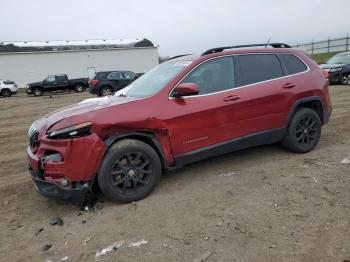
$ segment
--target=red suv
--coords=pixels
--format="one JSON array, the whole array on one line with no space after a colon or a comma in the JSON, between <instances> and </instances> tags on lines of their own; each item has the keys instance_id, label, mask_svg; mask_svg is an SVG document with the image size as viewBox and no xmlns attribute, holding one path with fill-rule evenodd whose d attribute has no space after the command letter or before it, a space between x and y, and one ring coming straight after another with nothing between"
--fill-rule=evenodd
<instances>
[{"instance_id":1,"label":"red suv","mask_svg":"<svg viewBox=\"0 0 350 262\"><path fill-rule=\"evenodd\" d=\"M122 93L100 98L92 98L54 112L33 123L28 133L30 142L27 152L31 175L39 192L46 197L80 202L90 190L95 180L105 196L114 201L123 202L137 201L149 195L159 181L162 173L167 170L181 167L187 164L207 158L258 145L280 142L288 149L297 153L306 153L313 149L320 139L321 126L327 123L331 114L331 105L328 89L328 81L319 66L301 50L291 48L285 44L268 44L273 48L256 48L266 44L215 48L207 51L201 55L195 55L179 57L161 64L126 87Z\"/></svg>"}]
</instances>

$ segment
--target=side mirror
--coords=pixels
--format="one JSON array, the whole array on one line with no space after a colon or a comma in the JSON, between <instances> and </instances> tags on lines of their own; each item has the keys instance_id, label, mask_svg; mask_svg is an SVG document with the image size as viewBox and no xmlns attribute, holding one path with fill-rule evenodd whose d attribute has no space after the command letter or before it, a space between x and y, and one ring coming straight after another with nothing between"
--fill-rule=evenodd
<instances>
[{"instance_id":1,"label":"side mirror","mask_svg":"<svg viewBox=\"0 0 350 262\"><path fill-rule=\"evenodd\" d=\"M199 89L197 84L193 83L181 83L183 84L179 84L174 90L173 96L176 98L179 98L185 96L197 95L199 93Z\"/></svg>"}]
</instances>

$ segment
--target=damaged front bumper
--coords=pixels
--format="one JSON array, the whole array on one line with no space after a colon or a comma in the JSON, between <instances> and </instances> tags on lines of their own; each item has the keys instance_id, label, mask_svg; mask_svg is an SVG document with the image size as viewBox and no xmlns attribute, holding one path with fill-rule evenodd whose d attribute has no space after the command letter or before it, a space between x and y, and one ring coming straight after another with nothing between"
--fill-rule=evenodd
<instances>
[{"instance_id":1,"label":"damaged front bumper","mask_svg":"<svg viewBox=\"0 0 350 262\"><path fill-rule=\"evenodd\" d=\"M62 200L74 203L83 203L85 199L86 195L90 190L90 183L87 182L83 184L78 183L73 187L63 187L56 183L52 181L48 181L41 177L41 173L39 171L35 171L29 168L30 173L36 189L43 196L50 199Z\"/></svg>"}]
</instances>

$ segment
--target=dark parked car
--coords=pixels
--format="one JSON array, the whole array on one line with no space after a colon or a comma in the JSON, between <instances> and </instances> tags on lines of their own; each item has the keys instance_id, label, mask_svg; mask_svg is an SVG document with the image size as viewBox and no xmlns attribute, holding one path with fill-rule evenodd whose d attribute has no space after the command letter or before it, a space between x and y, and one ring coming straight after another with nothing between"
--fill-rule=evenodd
<instances>
[{"instance_id":1,"label":"dark parked car","mask_svg":"<svg viewBox=\"0 0 350 262\"><path fill-rule=\"evenodd\" d=\"M261 48L239 49L240 46L214 48L200 55L186 56L164 62L129 85L125 91L117 95L100 98L91 98L48 115L33 123L28 132L29 144L27 151L30 172L37 189L42 195L51 198L76 201L83 198L95 181L106 196L113 201L130 202L139 200L150 194L160 180L162 173L204 159L254 146L279 142L290 151L298 153L307 153L314 149L320 140L322 126L328 122L332 109L328 88L328 81L319 66L302 50L290 48L287 44L270 44L273 48Z\"/></svg>"},{"instance_id":2,"label":"dark parked car","mask_svg":"<svg viewBox=\"0 0 350 262\"><path fill-rule=\"evenodd\" d=\"M140 76L143 73L136 73L129 71L105 71L96 73L95 77L89 82L89 89L90 93L95 94L102 96L110 95L117 91L118 91L128 85Z\"/></svg>"},{"instance_id":3,"label":"dark parked car","mask_svg":"<svg viewBox=\"0 0 350 262\"><path fill-rule=\"evenodd\" d=\"M41 96L44 92L48 92L62 90L74 90L77 92L81 92L85 90L88 86L88 78L68 79L67 75L65 74L60 74L58 75L50 75L48 76L42 81L28 84L26 89L26 93L28 94L32 94L35 96Z\"/></svg>"},{"instance_id":4,"label":"dark parked car","mask_svg":"<svg viewBox=\"0 0 350 262\"><path fill-rule=\"evenodd\" d=\"M350 85L350 52L343 52L335 55L331 58L324 64L321 65L320 64L321 68L328 70L328 74L329 80L331 84L337 84Z\"/></svg>"}]
</instances>

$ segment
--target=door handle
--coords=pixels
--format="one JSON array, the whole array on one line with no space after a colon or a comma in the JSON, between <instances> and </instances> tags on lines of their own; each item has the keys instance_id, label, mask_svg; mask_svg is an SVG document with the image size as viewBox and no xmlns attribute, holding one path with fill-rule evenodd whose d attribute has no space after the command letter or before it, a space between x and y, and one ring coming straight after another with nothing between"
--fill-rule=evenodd
<instances>
[{"instance_id":1,"label":"door handle","mask_svg":"<svg viewBox=\"0 0 350 262\"><path fill-rule=\"evenodd\" d=\"M240 96L238 95L231 95L223 99L225 102L232 101L234 101L240 99Z\"/></svg>"},{"instance_id":2,"label":"door handle","mask_svg":"<svg viewBox=\"0 0 350 262\"><path fill-rule=\"evenodd\" d=\"M282 88L286 88L289 89L295 87L295 84L293 83L287 83L283 85Z\"/></svg>"}]
</instances>

